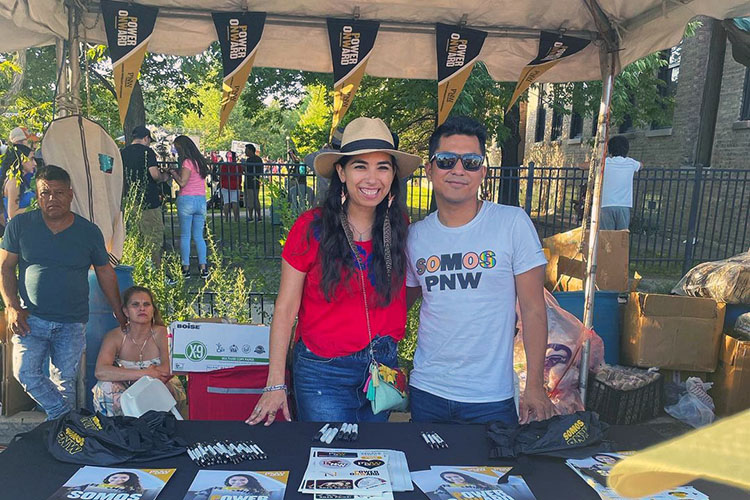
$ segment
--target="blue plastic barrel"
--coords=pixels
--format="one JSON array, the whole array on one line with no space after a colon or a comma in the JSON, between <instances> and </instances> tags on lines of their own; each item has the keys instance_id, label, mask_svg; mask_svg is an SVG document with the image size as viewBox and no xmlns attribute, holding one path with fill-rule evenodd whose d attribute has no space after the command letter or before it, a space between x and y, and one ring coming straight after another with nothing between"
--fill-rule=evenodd
<instances>
[{"instance_id":1,"label":"blue plastic barrel","mask_svg":"<svg viewBox=\"0 0 750 500\"><path fill-rule=\"evenodd\" d=\"M610 364L618 364L620 349L620 318L618 302L619 291L595 291L594 303L593 330L603 339L605 352L605 363ZM584 301L584 291L575 291L573 292L553 292L554 296L562 308L583 321Z\"/></svg>"},{"instance_id":2,"label":"blue plastic barrel","mask_svg":"<svg viewBox=\"0 0 750 500\"><path fill-rule=\"evenodd\" d=\"M88 273L89 289L89 318L86 330L86 390L85 399L87 408L93 409L93 402L91 390L96 383L95 371L96 361L103 338L107 332L119 325L113 314L113 311L98 283L94 269ZM132 275L133 267L120 265L114 268L121 293L134 284Z\"/></svg>"}]
</instances>

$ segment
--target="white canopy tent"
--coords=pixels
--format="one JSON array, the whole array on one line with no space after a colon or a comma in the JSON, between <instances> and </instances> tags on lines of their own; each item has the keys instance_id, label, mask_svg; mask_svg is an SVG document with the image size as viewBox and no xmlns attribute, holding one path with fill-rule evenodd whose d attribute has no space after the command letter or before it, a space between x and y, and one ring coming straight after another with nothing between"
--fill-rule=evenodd
<instances>
[{"instance_id":1,"label":"white canopy tent","mask_svg":"<svg viewBox=\"0 0 750 500\"><path fill-rule=\"evenodd\" d=\"M461 2L445 0L371 0L358 3L344 0L292 0L280 1L238 0L144 0L134 2L161 8L148 48L151 52L178 55L197 55L217 38L211 15L212 11L261 11L267 13L266 23L255 61L256 66L324 72L332 72L325 17L368 19L380 21L380 30L367 67L367 74L383 77L437 79L435 23L458 24L489 32L478 59L483 61L492 77L500 81L516 81L527 63L536 58L540 31L545 30L593 40L583 51L561 61L536 81L543 82L603 80L603 92L599 115L599 125L590 167L589 184L595 187L586 204L591 211L591 226L588 251L584 324L590 329L593 319L598 224L605 145L608 134L609 107L615 75L626 65L653 52L678 44L688 20L700 15L723 19L750 15L750 0L465 0ZM68 8L75 5L82 12L77 28L78 39L96 43L107 43L98 2L79 0L0 0L0 52L51 44L69 37ZM581 393L585 398L588 370L581 369ZM582 366L588 366L588 344L583 351ZM73 44L71 59L76 60L77 44Z\"/></svg>"},{"instance_id":2,"label":"white canopy tent","mask_svg":"<svg viewBox=\"0 0 750 500\"><path fill-rule=\"evenodd\" d=\"M516 81L523 67L536 56L539 30L562 31L569 35L601 40L611 37L617 45L616 68L620 68L650 53L676 45L682 36L686 23L695 16L704 15L720 19L750 14L750 2L743 0L467 0L460 2L441 0L367 0L360 3L340 0L288 0L281 2L253 0L144 0L135 3L159 7L160 11L149 47L150 52L178 55L192 55L200 53L217 38L210 11L263 11L269 13L255 62L257 66L324 72L332 71L325 17L351 18L357 16L382 23L366 72L374 76L429 79L436 79L434 26L436 22L459 24L489 32L479 58L485 63L492 77L499 81ZM67 8L62 0L0 0L0 52L51 44L58 38L68 39ZM560 63L541 77L540 81L576 81L601 79L598 48L593 44L580 53ZM107 43L98 2L79 0L65 3L82 5L86 11L79 29L80 37L91 42Z\"/></svg>"}]
</instances>

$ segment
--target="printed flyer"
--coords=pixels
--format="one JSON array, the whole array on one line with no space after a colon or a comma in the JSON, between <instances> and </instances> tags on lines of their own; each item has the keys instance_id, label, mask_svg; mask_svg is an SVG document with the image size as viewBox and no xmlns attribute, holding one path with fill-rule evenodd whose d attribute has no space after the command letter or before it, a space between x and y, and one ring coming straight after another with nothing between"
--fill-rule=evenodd
<instances>
[{"instance_id":1,"label":"printed flyer","mask_svg":"<svg viewBox=\"0 0 750 500\"><path fill-rule=\"evenodd\" d=\"M393 491L387 466L387 455L383 453L371 453L376 450L331 449L311 448L309 462L299 489L301 493L319 494L324 493L334 493L342 495L371 496L381 497L383 493L389 493Z\"/></svg>"},{"instance_id":2,"label":"printed flyer","mask_svg":"<svg viewBox=\"0 0 750 500\"><path fill-rule=\"evenodd\" d=\"M584 459L566 459L566 464L570 467L596 491L603 500L619 500L624 499L607 486L607 476L614 465L623 458L633 453L631 452L619 452L615 453L600 453ZM689 486L683 486L664 491L655 495L644 497L639 500L673 500L677 498L685 500L709 500L708 496L694 488Z\"/></svg>"},{"instance_id":3,"label":"printed flyer","mask_svg":"<svg viewBox=\"0 0 750 500\"><path fill-rule=\"evenodd\" d=\"M524 480L520 476L506 475L512 467L466 466L432 466L430 470L412 472L412 478L414 482L427 496L431 500L535 500L535 497Z\"/></svg>"},{"instance_id":4,"label":"printed flyer","mask_svg":"<svg viewBox=\"0 0 750 500\"><path fill-rule=\"evenodd\" d=\"M199 470L183 500L283 500L288 479L289 471L241 471L219 470Z\"/></svg>"},{"instance_id":5,"label":"printed flyer","mask_svg":"<svg viewBox=\"0 0 750 500\"><path fill-rule=\"evenodd\" d=\"M84 466L79 469L66 483L51 496L49 500L77 499L84 500L152 500L157 497L176 469L133 469Z\"/></svg>"}]
</instances>

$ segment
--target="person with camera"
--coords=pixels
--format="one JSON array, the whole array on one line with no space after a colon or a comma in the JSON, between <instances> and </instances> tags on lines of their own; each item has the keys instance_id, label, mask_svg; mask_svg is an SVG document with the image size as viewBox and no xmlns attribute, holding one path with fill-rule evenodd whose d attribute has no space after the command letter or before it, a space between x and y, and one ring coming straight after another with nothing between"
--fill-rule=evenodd
<instances>
[{"instance_id":1,"label":"person with camera","mask_svg":"<svg viewBox=\"0 0 750 500\"><path fill-rule=\"evenodd\" d=\"M149 147L153 139L149 130L144 126L136 126L133 131L131 144L121 150L124 176L124 194L126 198L131 189L138 189L142 195L142 214L139 227L146 241L152 244L152 261L156 266L160 266L163 241L164 225L162 215L162 192L160 184L170 179L168 172L160 170L157 162L156 153Z\"/></svg>"}]
</instances>

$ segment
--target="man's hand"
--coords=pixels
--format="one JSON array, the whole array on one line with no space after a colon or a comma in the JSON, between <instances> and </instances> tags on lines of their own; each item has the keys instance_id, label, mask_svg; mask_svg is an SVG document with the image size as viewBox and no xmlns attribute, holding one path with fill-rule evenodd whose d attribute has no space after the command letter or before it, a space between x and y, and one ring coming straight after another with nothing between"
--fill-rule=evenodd
<instances>
[{"instance_id":1,"label":"man's hand","mask_svg":"<svg viewBox=\"0 0 750 500\"><path fill-rule=\"evenodd\" d=\"M539 421L549 419L555 414L555 410L554 406L548 397L545 390L541 387L527 387L524 393L519 406L519 423L524 424L537 420Z\"/></svg>"},{"instance_id":2,"label":"man's hand","mask_svg":"<svg viewBox=\"0 0 750 500\"><path fill-rule=\"evenodd\" d=\"M122 311L123 310L115 310L114 313L113 313L119 324L122 331L124 332L127 330L128 320Z\"/></svg>"},{"instance_id":3,"label":"man's hand","mask_svg":"<svg viewBox=\"0 0 750 500\"><path fill-rule=\"evenodd\" d=\"M30 332L30 328L27 322L28 315L28 311L14 306L10 306L6 308L6 317L8 328L11 334L17 334L20 336L24 336Z\"/></svg>"}]
</instances>

